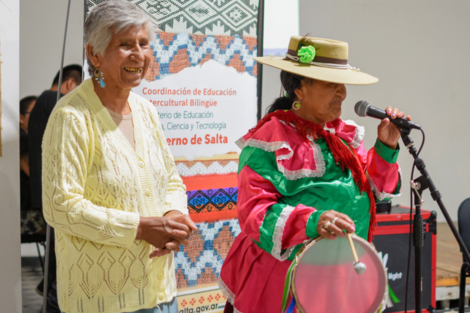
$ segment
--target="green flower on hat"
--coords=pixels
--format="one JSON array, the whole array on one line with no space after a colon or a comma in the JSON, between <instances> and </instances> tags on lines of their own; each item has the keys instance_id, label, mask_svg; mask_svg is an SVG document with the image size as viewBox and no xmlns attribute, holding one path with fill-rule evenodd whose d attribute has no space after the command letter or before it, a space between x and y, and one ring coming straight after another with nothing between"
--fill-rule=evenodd
<instances>
[{"instance_id":1,"label":"green flower on hat","mask_svg":"<svg viewBox=\"0 0 470 313\"><path fill-rule=\"evenodd\" d=\"M315 48L312 46L303 46L299 49L298 54L299 58L300 57L299 61L302 63L311 63L314 58L316 53L315 52Z\"/></svg>"}]
</instances>

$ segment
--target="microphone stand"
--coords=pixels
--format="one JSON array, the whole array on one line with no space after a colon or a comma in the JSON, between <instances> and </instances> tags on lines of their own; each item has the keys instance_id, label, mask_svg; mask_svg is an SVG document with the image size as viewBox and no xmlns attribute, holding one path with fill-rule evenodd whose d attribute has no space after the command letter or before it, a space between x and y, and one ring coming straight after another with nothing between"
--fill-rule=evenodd
<instances>
[{"instance_id":1,"label":"microphone stand","mask_svg":"<svg viewBox=\"0 0 470 313\"><path fill-rule=\"evenodd\" d=\"M402 139L405 145L414 159L414 163L422 176L416 179L411 181L411 187L414 192L414 196L416 209L413 224L413 243L415 247L415 313L422 312L421 294L422 292L422 266L421 262L422 254L422 249L424 241L424 230L423 219L421 213L421 205L424 202L421 197L423 191L429 188L433 200L437 203L462 251L465 261L470 265L470 255L468 250L452 221L441 199L442 197L431 178L427 170L424 162L418 155L413 141L409 136L411 128L407 122L399 127ZM464 299L459 299L460 303L463 303Z\"/></svg>"}]
</instances>

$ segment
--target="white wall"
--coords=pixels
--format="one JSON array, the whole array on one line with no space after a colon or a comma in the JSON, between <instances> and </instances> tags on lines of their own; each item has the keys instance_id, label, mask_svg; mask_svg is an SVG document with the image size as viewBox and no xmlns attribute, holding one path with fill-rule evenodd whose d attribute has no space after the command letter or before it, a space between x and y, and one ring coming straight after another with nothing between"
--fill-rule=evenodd
<instances>
[{"instance_id":1,"label":"white wall","mask_svg":"<svg viewBox=\"0 0 470 313\"><path fill-rule=\"evenodd\" d=\"M280 80L280 70L275 68L263 65L263 75L262 98L262 118L265 114L267 109L280 94L280 86L281 88Z\"/></svg>"},{"instance_id":2,"label":"white wall","mask_svg":"<svg viewBox=\"0 0 470 313\"><path fill-rule=\"evenodd\" d=\"M290 37L299 35L299 0L265 0L264 25L264 52L264 56L275 55L281 56L286 54ZM267 66L263 66L262 102L262 117L268 107L279 96L280 90L280 70Z\"/></svg>"},{"instance_id":3,"label":"white wall","mask_svg":"<svg viewBox=\"0 0 470 313\"><path fill-rule=\"evenodd\" d=\"M287 46L291 36L298 35L299 29L299 0L266 0L264 6L264 36L263 41L264 55L277 55L281 54L284 55L287 51Z\"/></svg>"},{"instance_id":4,"label":"white wall","mask_svg":"<svg viewBox=\"0 0 470 313\"><path fill-rule=\"evenodd\" d=\"M37 95L50 88L54 77L60 68L68 2L67 0L20 0L20 98L30 95ZM74 63L83 64L83 34L84 0L72 0L70 14L64 62L64 66Z\"/></svg>"},{"instance_id":5,"label":"white wall","mask_svg":"<svg viewBox=\"0 0 470 313\"><path fill-rule=\"evenodd\" d=\"M400 0L388 1L366 0L345 1L339 0L320 1L300 0L300 34L310 32L313 36L347 41L349 45L349 64L380 78L377 85L348 87L348 97L343 105L343 118L352 118L366 127L366 146L371 148L376 137L377 121L370 118L361 118L355 115L353 108L356 102L363 99L378 107L384 108L388 105L399 107L412 116L415 121L422 126L426 134L426 143L421 155L437 187L442 193L444 202L453 220L457 220L457 208L464 199L470 196L470 142L467 137L470 132L468 96L467 92L470 81L470 64L467 60L470 44L468 39L470 2L463 0L444 1L432 0ZM402 144L399 160L404 174L404 194L393 202L409 206L409 186L412 158ZM426 190L424 209L437 210L439 222L444 220L437 205ZM413 130L412 137L417 143L421 142L421 133Z\"/></svg>"},{"instance_id":6,"label":"white wall","mask_svg":"<svg viewBox=\"0 0 470 313\"><path fill-rule=\"evenodd\" d=\"M0 52L2 81L1 79L2 127L1 132L3 147L3 157L0 157L0 247L1 254L0 259L0 301L1 307L0 311L4 312L21 313L21 276L20 253L20 240L19 171L19 111L18 107L19 99L19 6L18 0L0 0Z\"/></svg>"}]
</instances>

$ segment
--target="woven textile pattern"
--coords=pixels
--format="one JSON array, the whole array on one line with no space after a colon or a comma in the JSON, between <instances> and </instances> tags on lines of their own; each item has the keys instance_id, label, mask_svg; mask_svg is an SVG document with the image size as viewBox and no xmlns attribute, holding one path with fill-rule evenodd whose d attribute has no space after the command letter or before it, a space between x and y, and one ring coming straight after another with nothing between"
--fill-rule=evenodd
<instances>
[{"instance_id":1,"label":"woven textile pattern","mask_svg":"<svg viewBox=\"0 0 470 313\"><path fill-rule=\"evenodd\" d=\"M168 75L177 73L188 67L205 64L208 60L213 60L227 66L235 68L240 73L246 72L253 76L257 76L257 70L256 63L253 58L257 55L256 37L224 36L219 36L191 35L183 33L167 33L159 32L155 42L151 45L154 57L145 78L146 80L151 81L162 78Z\"/></svg>"},{"instance_id":2,"label":"woven textile pattern","mask_svg":"<svg viewBox=\"0 0 470 313\"><path fill-rule=\"evenodd\" d=\"M216 283L219 276L222 265L235 238L240 232L240 227L237 219L219 221L212 223L197 223L198 233L191 236L189 244L181 249L175 256L175 262L177 285L178 289L187 287L191 287L199 285Z\"/></svg>"},{"instance_id":3,"label":"woven textile pattern","mask_svg":"<svg viewBox=\"0 0 470 313\"><path fill-rule=\"evenodd\" d=\"M219 161L199 162L177 162L176 166L180 175L184 177L189 176L201 175L210 174L223 174L236 173L238 170L238 160L235 161L231 160L228 162Z\"/></svg>"},{"instance_id":4,"label":"woven textile pattern","mask_svg":"<svg viewBox=\"0 0 470 313\"><path fill-rule=\"evenodd\" d=\"M238 194L238 188L234 187L234 188L213 189L201 190L187 191L188 201L188 209L190 214L206 212L214 212L228 210L236 210L236 206Z\"/></svg>"},{"instance_id":5,"label":"woven textile pattern","mask_svg":"<svg viewBox=\"0 0 470 313\"><path fill-rule=\"evenodd\" d=\"M232 36L249 36L256 37L257 19L259 0L128 0L148 13L162 31L174 33L198 34ZM87 0L88 9L107 0Z\"/></svg>"}]
</instances>

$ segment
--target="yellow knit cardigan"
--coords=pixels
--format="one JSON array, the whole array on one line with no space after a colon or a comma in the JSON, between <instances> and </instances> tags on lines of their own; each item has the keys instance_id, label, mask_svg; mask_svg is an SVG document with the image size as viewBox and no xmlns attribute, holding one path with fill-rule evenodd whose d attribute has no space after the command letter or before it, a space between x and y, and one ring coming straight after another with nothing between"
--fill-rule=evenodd
<instances>
[{"instance_id":1,"label":"yellow knit cardigan","mask_svg":"<svg viewBox=\"0 0 470 313\"><path fill-rule=\"evenodd\" d=\"M162 216L170 210L178 210L187 215L187 198L184 185L177 172L173 158L165 140L156 110L147 100L131 92L129 99L134 125L135 151L130 145L98 98L90 79L59 101L50 117L43 140L43 207L45 219L55 229L58 294L60 309L65 312L102 313L130 312L170 301L176 296L176 286L173 254L158 258L148 259L153 248L146 242L135 239L140 216Z\"/></svg>"}]
</instances>

